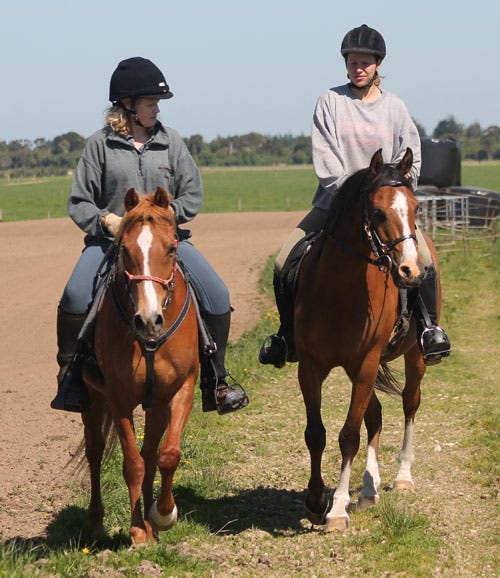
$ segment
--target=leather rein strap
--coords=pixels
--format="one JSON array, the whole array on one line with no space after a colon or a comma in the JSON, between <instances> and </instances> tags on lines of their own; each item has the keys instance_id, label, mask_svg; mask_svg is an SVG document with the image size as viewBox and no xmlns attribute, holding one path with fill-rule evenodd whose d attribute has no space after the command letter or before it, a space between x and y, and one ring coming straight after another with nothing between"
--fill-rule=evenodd
<instances>
[{"instance_id":1,"label":"leather rein strap","mask_svg":"<svg viewBox=\"0 0 500 578\"><path fill-rule=\"evenodd\" d=\"M368 204L367 202L368 196L366 193L363 211L363 227L372 251L376 258L365 257L368 263L375 265L382 271L389 272L392 268L392 259L389 253L395 246L404 241L410 239L417 241L416 234L403 235L393 240L388 243L384 243L380 238L377 232L370 222L368 214ZM386 187L396 187L400 186L409 187L409 182L405 180L386 180L376 186L377 188Z\"/></svg>"},{"instance_id":2,"label":"leather rein strap","mask_svg":"<svg viewBox=\"0 0 500 578\"><path fill-rule=\"evenodd\" d=\"M375 258L369 256L355 250L349 246L349 244L331 234L332 239L344 250L348 251L357 256L363 259L369 264L376 266L382 272L388 274L392 270L393 262L389 252L398 244L408 239L412 239L417 241L416 235L412 234L402 236L385 244L380 238L370 221L368 214L368 198L369 188L363 186L362 193L364 200L362 211L362 218L363 228L371 250ZM384 180L379 184L377 183L375 188L386 187L410 186L409 182L405 180L400 180Z\"/></svg>"},{"instance_id":3,"label":"leather rein strap","mask_svg":"<svg viewBox=\"0 0 500 578\"><path fill-rule=\"evenodd\" d=\"M156 338L150 338L146 339L137 333L128 315L120 301L116 291L116 282L111 283L113 302L122 320L133 336L142 346L146 362L146 395L142 406L144 410L150 409L151 407L155 379L154 372L154 366L155 354L159 347L169 339L177 330L183 322L188 312L191 302L191 293L188 282L181 269L176 267L168 280L147 276L135 275L130 275L126 270L125 273L130 280L149 280L158 282L165 286L173 287L175 272L180 269L186 283L186 295L184 303L178 315L170 327L162 334Z\"/></svg>"}]
</instances>

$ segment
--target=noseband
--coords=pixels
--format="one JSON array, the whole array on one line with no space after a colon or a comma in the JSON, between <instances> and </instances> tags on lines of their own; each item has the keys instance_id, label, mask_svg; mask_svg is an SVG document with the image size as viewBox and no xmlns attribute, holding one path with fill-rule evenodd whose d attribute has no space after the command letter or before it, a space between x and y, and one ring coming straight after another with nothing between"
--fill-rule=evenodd
<instances>
[{"instance_id":1,"label":"noseband","mask_svg":"<svg viewBox=\"0 0 500 578\"><path fill-rule=\"evenodd\" d=\"M416 234L403 235L393 240L388 243L384 243L371 223L368 214L368 195L365 193L365 200L363 208L363 228L375 258L366 257L367 262L374 265L381 271L388 273L391 271L393 263L390 253L392 249L400 243L406 240L412 239L417 242ZM382 181L376 188L387 187L409 186L409 182L405 180L393 180Z\"/></svg>"},{"instance_id":2,"label":"noseband","mask_svg":"<svg viewBox=\"0 0 500 578\"><path fill-rule=\"evenodd\" d=\"M164 302L162 306L162 311L166 308L171 299L171 295L174 288L175 275L178 267L177 260L176 260L172 269L171 275L168 279L164 279L159 277L147 275L135 275L130 273L126 270L124 271L126 276L129 281L150 281L155 282L161 285L167 289L167 294ZM134 298L131 292L129 283L127 283L127 289L129 296L130 300L134 306L136 305Z\"/></svg>"}]
</instances>

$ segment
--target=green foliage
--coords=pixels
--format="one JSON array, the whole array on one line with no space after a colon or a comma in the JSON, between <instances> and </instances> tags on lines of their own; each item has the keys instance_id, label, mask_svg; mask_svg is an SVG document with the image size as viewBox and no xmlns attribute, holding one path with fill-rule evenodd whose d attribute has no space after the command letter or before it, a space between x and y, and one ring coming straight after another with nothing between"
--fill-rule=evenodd
<instances>
[{"instance_id":1,"label":"green foliage","mask_svg":"<svg viewBox=\"0 0 500 578\"><path fill-rule=\"evenodd\" d=\"M365 554L360 560L359 573L368 575L376 568L376 575L402 575L414 578L426 578L430 576L436 564L436 557L441 546L441 542L437 532L431 528L430 520L425 516L412 512L409 497L396 494L384 494L375 512L378 522L373 532L346 538L358 549Z\"/></svg>"},{"instance_id":2,"label":"green foliage","mask_svg":"<svg viewBox=\"0 0 500 578\"><path fill-rule=\"evenodd\" d=\"M305 135L283 135L271 136L252 132L242 135L220 136L209 142L205 142L202 136L198 134L184 139L197 164L202 167L307 165L312 163L311 138ZM74 170L87 139L74 132L69 132L50 140L38 139L33 142L26 140L17 140L9 142L0 141L0 177L9 178L26 178L67 175ZM500 159L500 127L494 125L483 129L477 122L466 128L456 121L452 115L438 123L432 134L432 138L452 138L460 142L463 159L486 160ZM424 127L417 122L417 128L421 136L427 136Z\"/></svg>"},{"instance_id":3,"label":"green foliage","mask_svg":"<svg viewBox=\"0 0 500 578\"><path fill-rule=\"evenodd\" d=\"M306 210L310 209L312 197L317 185L317 181L311 166L286 168L268 167L249 169L202 169L205 194L202 212L207 213L249 211L283 211ZM31 181L0 180L0 199L1 221L11 221L66 217L67 213L66 205L71 183L71 176L36 179ZM481 187L500 191L500 163L489 162L485 164L476 164L464 163L462 167L462 181L464 185Z\"/></svg>"}]
</instances>

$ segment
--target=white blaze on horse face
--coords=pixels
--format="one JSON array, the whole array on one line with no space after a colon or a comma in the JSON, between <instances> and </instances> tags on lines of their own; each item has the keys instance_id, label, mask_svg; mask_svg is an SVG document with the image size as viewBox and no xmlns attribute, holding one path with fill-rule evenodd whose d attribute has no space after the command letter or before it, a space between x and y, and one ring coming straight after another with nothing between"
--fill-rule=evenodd
<instances>
[{"instance_id":1,"label":"white blaze on horse face","mask_svg":"<svg viewBox=\"0 0 500 578\"><path fill-rule=\"evenodd\" d=\"M403 228L401 236L407 236L412 234L411 231L409 219L409 209L407 197L402 191L396 191L392 204L392 208L400 218ZM416 244L414 240L410 238L402 242L402 262L407 262L409 261L416 262L418 258L418 253Z\"/></svg>"},{"instance_id":2,"label":"white blaze on horse face","mask_svg":"<svg viewBox=\"0 0 500 578\"><path fill-rule=\"evenodd\" d=\"M147 276L151 275L149 257L153 239L153 235L149 226L148 225L144 225L142 230L137 239L138 244L143 254L143 275ZM158 300L153 281L146 280L144 283L144 287L146 302L148 305L150 314L156 314L159 308Z\"/></svg>"}]
</instances>

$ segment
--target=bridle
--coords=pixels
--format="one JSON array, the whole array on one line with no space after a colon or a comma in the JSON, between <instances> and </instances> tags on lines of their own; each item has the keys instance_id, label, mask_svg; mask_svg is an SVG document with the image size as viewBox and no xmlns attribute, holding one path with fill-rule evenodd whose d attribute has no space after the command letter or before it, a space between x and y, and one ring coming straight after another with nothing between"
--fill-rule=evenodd
<instances>
[{"instance_id":1,"label":"bridle","mask_svg":"<svg viewBox=\"0 0 500 578\"><path fill-rule=\"evenodd\" d=\"M156 350L173 335L182 324L189 310L191 303L191 292L186 275L178 265L178 258L176 252L175 261L170 276L166 279L159 277L147 275L135 275L124 269L125 283L129 300L135 310L136 304L129 282L153 281L167 288L167 294L162 307L163 312L170 303L175 287L175 278L178 270L184 278L186 285L186 294L184 302L177 316L168 329L156 338L145 338L139 334L122 304L117 293L115 281L110 283L114 305L122 320L134 338L142 345L146 362L146 396L142 405L145 410L151 408L154 383L154 361Z\"/></svg>"},{"instance_id":2,"label":"bridle","mask_svg":"<svg viewBox=\"0 0 500 578\"><path fill-rule=\"evenodd\" d=\"M171 300L171 296L175 285L175 277L178 267L177 258L176 258L171 274L167 280L159 277L148 275L134 275L125 269L124 272L127 279L126 285L129 298L134 307L136 306L136 302L131 290L130 281L150 281L155 282L168 289L164 302L162 306L162 310L165 310Z\"/></svg>"},{"instance_id":3,"label":"bridle","mask_svg":"<svg viewBox=\"0 0 500 578\"><path fill-rule=\"evenodd\" d=\"M372 251L375 256L375 259L365 256L366 260L371 264L376 265L380 271L388 273L392 270L393 262L390 253L395 246L407 240L412 239L417 243L417 239L415 234L403 235L387 243L383 242L369 219L368 210L368 195L364 194L365 200L363 207L363 227L369 244ZM390 179L378 184L376 188L387 187L409 186L409 182L405 180Z\"/></svg>"},{"instance_id":4,"label":"bridle","mask_svg":"<svg viewBox=\"0 0 500 578\"><path fill-rule=\"evenodd\" d=\"M393 259L390 254L394 247L408 239L412 239L417 242L416 234L403 235L387 243L383 242L377 232L370 220L368 212L368 198L370 191L383 187L395 187L402 186L409 187L410 183L405 179L389 179L383 181L379 184L378 182L362 185L360 197L364 199L362 210L362 226L371 250L375 258L369 256L354 250L343 241L332 235L332 238L344 249L348 250L362 258L368 263L375 266L382 272L388 274L392 271L393 265Z\"/></svg>"}]
</instances>

